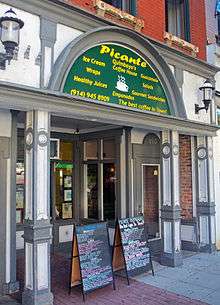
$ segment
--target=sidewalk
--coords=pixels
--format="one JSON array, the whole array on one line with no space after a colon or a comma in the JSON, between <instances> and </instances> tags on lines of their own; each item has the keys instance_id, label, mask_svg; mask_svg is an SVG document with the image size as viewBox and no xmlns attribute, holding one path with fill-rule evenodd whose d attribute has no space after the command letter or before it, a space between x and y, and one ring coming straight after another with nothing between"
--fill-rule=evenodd
<instances>
[{"instance_id":1,"label":"sidewalk","mask_svg":"<svg viewBox=\"0 0 220 305\"><path fill-rule=\"evenodd\" d=\"M127 286L126 280L116 276L116 291L113 290L111 285L97 290L87 295L85 304L83 301L80 289L72 289L72 294L68 296L69 261L65 256L58 254L52 256L52 263L51 267L52 273L52 291L54 295L54 305L135 305L205 305L208 303L214 305L220 305L220 253L214 254L199 254L186 258L182 267L174 268L165 267L155 263L155 278L150 273L138 276L131 280L130 286ZM18 273L19 279L22 285L23 279L23 257L18 259ZM0 297L0 305L17 305L18 303L10 301L11 299ZM20 294L17 295L18 300L22 299Z\"/></svg>"},{"instance_id":2,"label":"sidewalk","mask_svg":"<svg viewBox=\"0 0 220 305\"><path fill-rule=\"evenodd\" d=\"M184 263L182 267L171 268L162 266L154 262L155 270L155 277L148 275L140 275L134 278L138 281L152 285L156 287L159 287L168 291L194 299L200 300L209 304L214 305L220 305L220 252L216 252L212 254L207 254L201 253L193 255L184 259Z\"/></svg>"}]
</instances>

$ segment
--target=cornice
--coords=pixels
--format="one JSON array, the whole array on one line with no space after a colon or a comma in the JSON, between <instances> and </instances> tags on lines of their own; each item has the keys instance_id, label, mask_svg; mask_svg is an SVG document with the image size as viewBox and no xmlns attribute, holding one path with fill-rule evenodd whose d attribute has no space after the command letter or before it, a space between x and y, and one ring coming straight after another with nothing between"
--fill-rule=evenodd
<instances>
[{"instance_id":1,"label":"cornice","mask_svg":"<svg viewBox=\"0 0 220 305\"><path fill-rule=\"evenodd\" d=\"M130 110L117 105L111 105L82 98L72 96L55 91L44 90L18 85L0 82L0 108L24 111L38 109L50 112L57 115L65 116L101 122L121 126L125 126L148 129L163 130L176 130L182 133L193 135L201 135L214 136L219 128L215 125L207 124L200 122L192 121L170 116L161 115L157 113L144 112L137 110Z\"/></svg>"}]
</instances>

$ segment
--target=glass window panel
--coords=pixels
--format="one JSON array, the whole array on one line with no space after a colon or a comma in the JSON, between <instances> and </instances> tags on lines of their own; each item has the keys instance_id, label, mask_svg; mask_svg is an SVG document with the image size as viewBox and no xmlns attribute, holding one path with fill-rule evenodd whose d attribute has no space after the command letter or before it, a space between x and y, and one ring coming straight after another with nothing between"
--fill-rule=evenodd
<instances>
[{"instance_id":1,"label":"glass window panel","mask_svg":"<svg viewBox=\"0 0 220 305\"><path fill-rule=\"evenodd\" d=\"M87 196L88 214L88 218L94 219L98 219L98 165L96 164L88 164L87 167Z\"/></svg>"},{"instance_id":2,"label":"glass window panel","mask_svg":"<svg viewBox=\"0 0 220 305\"><path fill-rule=\"evenodd\" d=\"M17 160L24 160L24 130L18 129L17 144Z\"/></svg>"},{"instance_id":3,"label":"glass window panel","mask_svg":"<svg viewBox=\"0 0 220 305\"><path fill-rule=\"evenodd\" d=\"M185 5L184 0L167 0L166 3L166 30L171 33L180 38L184 39L186 38L185 27L185 22L186 18Z\"/></svg>"},{"instance_id":4,"label":"glass window panel","mask_svg":"<svg viewBox=\"0 0 220 305\"><path fill-rule=\"evenodd\" d=\"M71 142L62 141L61 139L60 144L60 159L64 161L72 161L73 159L73 143Z\"/></svg>"},{"instance_id":5,"label":"glass window panel","mask_svg":"<svg viewBox=\"0 0 220 305\"><path fill-rule=\"evenodd\" d=\"M107 163L103 164L103 204L104 216L104 220L111 220L115 219L115 202L116 198L115 189L115 181L116 183L115 177L116 179L115 170L115 165L116 164L112 163L105 164Z\"/></svg>"},{"instance_id":6,"label":"glass window panel","mask_svg":"<svg viewBox=\"0 0 220 305\"><path fill-rule=\"evenodd\" d=\"M220 127L220 108L217 108L217 123Z\"/></svg>"},{"instance_id":7,"label":"glass window panel","mask_svg":"<svg viewBox=\"0 0 220 305\"><path fill-rule=\"evenodd\" d=\"M106 159L114 159L115 157L115 141L113 140L103 140L103 158Z\"/></svg>"},{"instance_id":8,"label":"glass window panel","mask_svg":"<svg viewBox=\"0 0 220 305\"><path fill-rule=\"evenodd\" d=\"M98 145L97 141L87 141L85 145L85 158L88 159L92 160L97 159L98 155Z\"/></svg>"},{"instance_id":9,"label":"glass window panel","mask_svg":"<svg viewBox=\"0 0 220 305\"><path fill-rule=\"evenodd\" d=\"M60 162L62 161L54 163L54 173L55 201L55 212L56 218L60 218L65 219L72 218L74 213L73 208L73 194L74 196L73 189L73 165L72 163L64 162Z\"/></svg>"},{"instance_id":10,"label":"glass window panel","mask_svg":"<svg viewBox=\"0 0 220 305\"><path fill-rule=\"evenodd\" d=\"M121 8L121 0L105 0L103 1L109 4L118 8Z\"/></svg>"},{"instance_id":11,"label":"glass window panel","mask_svg":"<svg viewBox=\"0 0 220 305\"><path fill-rule=\"evenodd\" d=\"M24 195L25 191L24 178L24 162L17 162L16 167L16 223L18 224L23 222L24 210Z\"/></svg>"},{"instance_id":12,"label":"glass window panel","mask_svg":"<svg viewBox=\"0 0 220 305\"><path fill-rule=\"evenodd\" d=\"M59 145L59 139L50 139L50 158L55 159L59 159L60 148Z\"/></svg>"}]
</instances>

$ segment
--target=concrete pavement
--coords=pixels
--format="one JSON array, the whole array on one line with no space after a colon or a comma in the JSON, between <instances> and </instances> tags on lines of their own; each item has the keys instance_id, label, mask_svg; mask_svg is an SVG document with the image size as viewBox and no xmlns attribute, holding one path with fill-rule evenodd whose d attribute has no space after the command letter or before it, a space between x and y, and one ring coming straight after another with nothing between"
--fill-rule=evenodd
<instances>
[{"instance_id":1,"label":"concrete pavement","mask_svg":"<svg viewBox=\"0 0 220 305\"><path fill-rule=\"evenodd\" d=\"M220 252L216 252L212 254L201 253L192 255L189 251L189 256L182 261L184 261L183 266L179 267L173 268L162 266L154 262L155 272L155 278L150 275L147 275L142 274L134 278L141 282L155 286L177 294L202 301L212 305L220 305Z\"/></svg>"}]
</instances>

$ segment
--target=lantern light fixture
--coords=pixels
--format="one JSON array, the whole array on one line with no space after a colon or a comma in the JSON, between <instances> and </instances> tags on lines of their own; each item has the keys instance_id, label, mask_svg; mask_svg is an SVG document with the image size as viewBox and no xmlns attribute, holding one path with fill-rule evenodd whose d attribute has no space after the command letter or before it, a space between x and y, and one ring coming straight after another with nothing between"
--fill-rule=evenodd
<instances>
[{"instance_id":1,"label":"lantern light fixture","mask_svg":"<svg viewBox=\"0 0 220 305\"><path fill-rule=\"evenodd\" d=\"M205 106L201 107L197 104L195 104L195 112L197 115L199 111L203 109L207 111L206 112L208 111L210 103L211 103L213 97L213 93L215 89L210 80L206 80L203 85L198 89L201 90L202 94L202 101L204 105Z\"/></svg>"},{"instance_id":2,"label":"lantern light fixture","mask_svg":"<svg viewBox=\"0 0 220 305\"><path fill-rule=\"evenodd\" d=\"M10 8L0 19L0 39L4 47L5 51L5 53L0 53L0 69L5 69L6 67L6 61L9 64L14 55L15 48L18 47L19 43L20 33L20 29L24 26L24 22L20 19L18 19L16 13Z\"/></svg>"}]
</instances>

